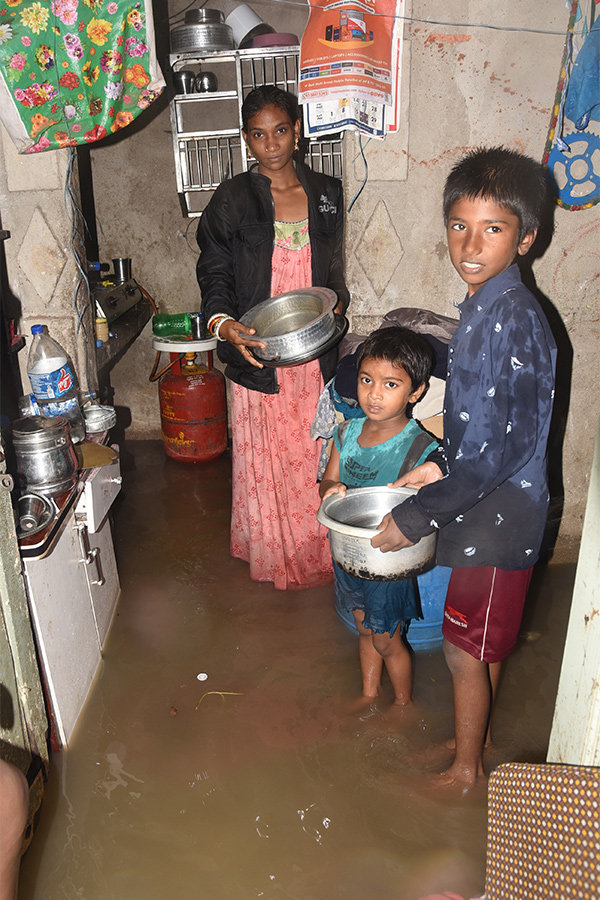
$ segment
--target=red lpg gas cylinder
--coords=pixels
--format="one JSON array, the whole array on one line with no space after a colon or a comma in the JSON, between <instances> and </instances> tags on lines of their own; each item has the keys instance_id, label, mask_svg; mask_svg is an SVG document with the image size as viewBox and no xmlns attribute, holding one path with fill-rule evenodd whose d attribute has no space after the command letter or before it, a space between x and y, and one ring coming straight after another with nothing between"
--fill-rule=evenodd
<instances>
[{"instance_id":1,"label":"red lpg gas cylinder","mask_svg":"<svg viewBox=\"0 0 600 900\"><path fill-rule=\"evenodd\" d=\"M212 460L224 452L227 446L227 425L225 379L219 371L211 367L209 358L209 368L194 363L195 353L186 353L185 363L175 371L171 370L161 378L159 385L159 396L162 436L166 455L174 459L185 462L202 462Z\"/></svg>"}]
</instances>

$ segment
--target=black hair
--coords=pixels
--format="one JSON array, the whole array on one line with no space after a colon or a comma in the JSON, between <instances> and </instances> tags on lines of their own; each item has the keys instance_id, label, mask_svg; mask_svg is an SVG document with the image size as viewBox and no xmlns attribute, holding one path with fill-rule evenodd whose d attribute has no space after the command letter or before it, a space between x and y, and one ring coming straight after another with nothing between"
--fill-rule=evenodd
<instances>
[{"instance_id":1,"label":"black hair","mask_svg":"<svg viewBox=\"0 0 600 900\"><path fill-rule=\"evenodd\" d=\"M378 329L369 336L361 346L357 361L357 372L366 358L382 359L405 369L411 380L412 392L416 391L422 384L429 385L429 380L435 364L435 355L432 348L425 338L410 329L400 326L389 326Z\"/></svg>"},{"instance_id":2,"label":"black hair","mask_svg":"<svg viewBox=\"0 0 600 900\"><path fill-rule=\"evenodd\" d=\"M464 199L472 200L479 198L490 200L506 208L519 218L519 231L518 238L519 244L526 235L536 231L539 227L548 203L548 184L544 167L533 159L513 150L501 146L493 148L479 148L470 152L454 166L447 178L443 196L444 221L447 226L451 208L455 202Z\"/></svg>"},{"instance_id":3,"label":"black hair","mask_svg":"<svg viewBox=\"0 0 600 900\"><path fill-rule=\"evenodd\" d=\"M281 90L274 85L263 85L252 90L246 97L242 105L242 115L243 129L247 133L249 120L261 111L265 106L272 105L279 107L288 115L294 126L300 117L298 103L296 96L290 92Z\"/></svg>"}]
</instances>

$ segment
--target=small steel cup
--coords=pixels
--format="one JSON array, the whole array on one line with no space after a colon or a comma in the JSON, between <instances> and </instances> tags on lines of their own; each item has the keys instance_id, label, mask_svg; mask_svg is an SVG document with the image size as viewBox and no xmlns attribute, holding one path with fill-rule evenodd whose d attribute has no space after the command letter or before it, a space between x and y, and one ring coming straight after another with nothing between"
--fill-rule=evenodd
<instances>
[{"instance_id":1,"label":"small steel cup","mask_svg":"<svg viewBox=\"0 0 600 900\"><path fill-rule=\"evenodd\" d=\"M131 258L116 258L112 260L115 274L115 278L117 282L125 282L131 279L132 270L131 267Z\"/></svg>"},{"instance_id":2,"label":"small steel cup","mask_svg":"<svg viewBox=\"0 0 600 900\"><path fill-rule=\"evenodd\" d=\"M196 74L190 70L181 70L173 73L173 81L176 93L177 94L186 94L193 93L195 88Z\"/></svg>"},{"instance_id":3,"label":"small steel cup","mask_svg":"<svg viewBox=\"0 0 600 900\"><path fill-rule=\"evenodd\" d=\"M203 71L195 78L195 89L197 93L215 92L218 88L218 83L216 75L210 71Z\"/></svg>"}]
</instances>

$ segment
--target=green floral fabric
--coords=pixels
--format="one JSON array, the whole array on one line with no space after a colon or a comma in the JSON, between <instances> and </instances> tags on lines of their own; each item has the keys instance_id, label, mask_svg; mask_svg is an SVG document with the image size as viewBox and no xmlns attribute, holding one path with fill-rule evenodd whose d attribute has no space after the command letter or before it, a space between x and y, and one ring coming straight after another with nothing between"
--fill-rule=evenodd
<instances>
[{"instance_id":1,"label":"green floral fabric","mask_svg":"<svg viewBox=\"0 0 600 900\"><path fill-rule=\"evenodd\" d=\"M125 0L0 0L0 72L4 80L4 99L9 94L14 108L10 111L14 124L16 111L25 132L19 145L28 153L98 141L109 134L125 127L162 92L165 84L155 59L151 4Z\"/></svg>"}]
</instances>

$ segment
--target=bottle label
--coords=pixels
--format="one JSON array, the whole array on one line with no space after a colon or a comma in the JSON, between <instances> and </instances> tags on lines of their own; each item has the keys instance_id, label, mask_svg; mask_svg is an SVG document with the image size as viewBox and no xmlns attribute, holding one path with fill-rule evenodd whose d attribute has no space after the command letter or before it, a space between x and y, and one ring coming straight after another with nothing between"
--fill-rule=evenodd
<instances>
[{"instance_id":1,"label":"bottle label","mask_svg":"<svg viewBox=\"0 0 600 900\"><path fill-rule=\"evenodd\" d=\"M73 388L74 384L73 374L68 363L49 373L40 373L30 372L29 377L33 392L38 400L50 399L57 399L66 394Z\"/></svg>"},{"instance_id":2,"label":"bottle label","mask_svg":"<svg viewBox=\"0 0 600 900\"><path fill-rule=\"evenodd\" d=\"M58 402L41 401L39 408L44 417L64 416L68 419L78 417L80 412L80 408L76 397Z\"/></svg>"}]
</instances>

